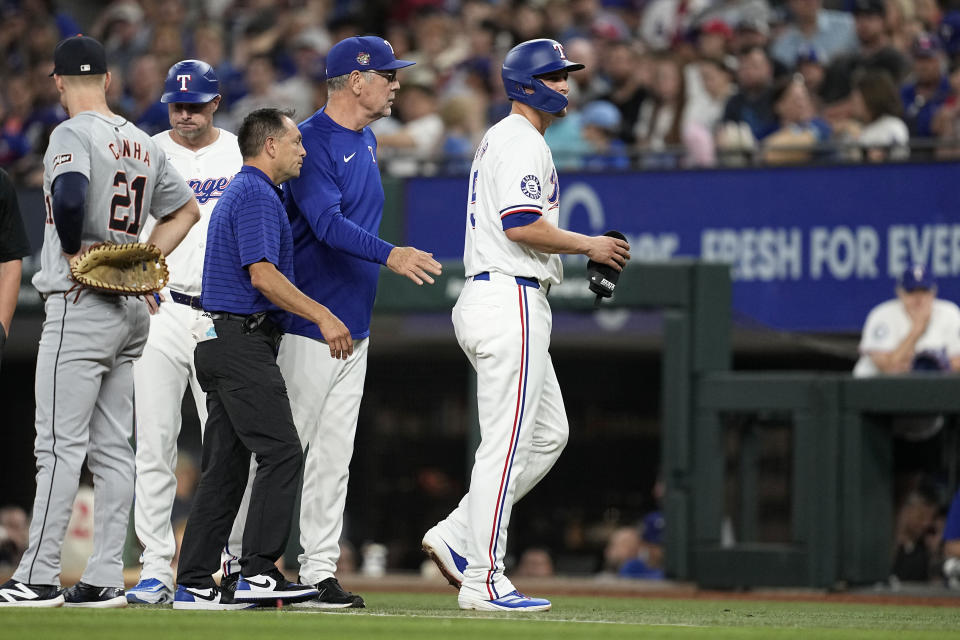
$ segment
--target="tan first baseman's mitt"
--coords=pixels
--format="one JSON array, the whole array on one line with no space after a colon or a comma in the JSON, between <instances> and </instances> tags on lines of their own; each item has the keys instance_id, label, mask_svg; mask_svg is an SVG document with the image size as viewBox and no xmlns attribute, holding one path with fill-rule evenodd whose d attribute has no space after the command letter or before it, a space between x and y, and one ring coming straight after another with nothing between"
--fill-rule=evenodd
<instances>
[{"instance_id":1,"label":"tan first baseman's mitt","mask_svg":"<svg viewBox=\"0 0 960 640\"><path fill-rule=\"evenodd\" d=\"M103 292L125 295L138 295L160 291L166 284L169 278L169 272L163 255L159 248L152 244L136 242L124 244L96 243L70 261L71 275L80 289L87 288Z\"/></svg>"}]
</instances>

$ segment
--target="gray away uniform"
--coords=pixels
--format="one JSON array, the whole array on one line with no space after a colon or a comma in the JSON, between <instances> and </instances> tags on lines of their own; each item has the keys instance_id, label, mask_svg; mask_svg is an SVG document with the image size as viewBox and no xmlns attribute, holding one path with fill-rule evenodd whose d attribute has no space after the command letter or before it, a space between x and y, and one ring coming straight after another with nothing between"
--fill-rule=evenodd
<instances>
[{"instance_id":1,"label":"gray away uniform","mask_svg":"<svg viewBox=\"0 0 960 640\"><path fill-rule=\"evenodd\" d=\"M106 241L121 244L135 241L147 213L159 219L181 208L194 194L150 137L120 116L110 118L94 112L81 112L53 131L44 159L44 191L47 214L40 269L32 281L45 300L45 316L39 347L35 385L37 482L28 547L13 578L23 583L60 585L61 549L86 454L95 485L94 550L81 580L90 585L123 588L122 555L134 487L134 454L129 442L134 424L132 363L140 356L148 334L149 318L145 303L139 298L84 291L76 303L65 293L73 284L54 223L51 206L51 187L56 176L77 171L88 178L82 238L83 246Z\"/></svg>"}]
</instances>

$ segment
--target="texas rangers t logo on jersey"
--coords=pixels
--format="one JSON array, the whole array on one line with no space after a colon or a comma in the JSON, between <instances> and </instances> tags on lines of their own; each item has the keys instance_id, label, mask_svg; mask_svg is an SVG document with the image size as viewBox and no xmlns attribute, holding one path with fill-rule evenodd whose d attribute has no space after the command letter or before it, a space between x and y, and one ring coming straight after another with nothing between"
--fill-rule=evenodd
<instances>
[{"instance_id":1,"label":"texas rangers t logo on jersey","mask_svg":"<svg viewBox=\"0 0 960 640\"><path fill-rule=\"evenodd\" d=\"M535 200L539 200L541 196L541 186L539 180L536 176L531 174L524 177L521 181L521 191L528 197Z\"/></svg>"},{"instance_id":2,"label":"texas rangers t logo on jersey","mask_svg":"<svg viewBox=\"0 0 960 640\"><path fill-rule=\"evenodd\" d=\"M177 75L177 79L180 83L180 91L184 92L188 91L187 82L192 79L192 74L181 74Z\"/></svg>"}]
</instances>

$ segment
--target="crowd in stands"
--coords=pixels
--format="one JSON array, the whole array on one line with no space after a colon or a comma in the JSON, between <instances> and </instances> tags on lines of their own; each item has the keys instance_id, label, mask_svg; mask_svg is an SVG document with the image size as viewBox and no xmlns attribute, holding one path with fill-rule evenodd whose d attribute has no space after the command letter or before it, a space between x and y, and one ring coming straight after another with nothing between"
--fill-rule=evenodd
<instances>
[{"instance_id":1,"label":"crowd in stands","mask_svg":"<svg viewBox=\"0 0 960 640\"><path fill-rule=\"evenodd\" d=\"M484 130L510 110L499 84L502 55L517 41L546 36L561 41L570 59L587 64L586 70L572 74L570 115L547 132L559 168L603 170L716 166L721 164L899 160L909 157L956 157L960 149L960 0L507 0L115 0L107 4L43 0L0 0L0 164L23 186L39 185L42 155L50 130L65 118L49 75L52 49L60 38L82 31L105 42L113 78L109 94L112 108L152 133L168 127L166 110L159 100L166 69L176 61L193 56L213 64L219 77L223 99L217 124L234 130L246 112L267 105L291 106L304 118L325 101L324 57L331 44L352 34L384 34L399 56L419 63L403 74L394 116L375 123L382 155L393 173L464 171ZM100 7L89 25L77 21L92 7Z\"/></svg>"}]
</instances>

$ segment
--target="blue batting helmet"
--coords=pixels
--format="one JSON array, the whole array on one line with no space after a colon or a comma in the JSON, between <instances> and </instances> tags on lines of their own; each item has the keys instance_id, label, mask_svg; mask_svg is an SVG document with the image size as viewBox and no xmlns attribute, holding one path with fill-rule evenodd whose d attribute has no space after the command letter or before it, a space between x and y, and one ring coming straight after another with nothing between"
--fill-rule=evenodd
<instances>
[{"instance_id":1,"label":"blue batting helmet","mask_svg":"<svg viewBox=\"0 0 960 640\"><path fill-rule=\"evenodd\" d=\"M512 100L518 101L540 110L551 113L558 113L567 106L568 100L564 95L547 87L537 76L561 70L574 71L584 68L583 64L574 63L568 60L560 43L550 39L536 39L521 43L512 48L505 57L502 69L502 77L507 96Z\"/></svg>"},{"instance_id":2,"label":"blue batting helmet","mask_svg":"<svg viewBox=\"0 0 960 640\"><path fill-rule=\"evenodd\" d=\"M218 79L213 69L208 63L198 60L189 59L178 62L171 67L166 78L164 86L164 92L161 98L161 103L206 103L211 101L219 95L219 88Z\"/></svg>"}]
</instances>

